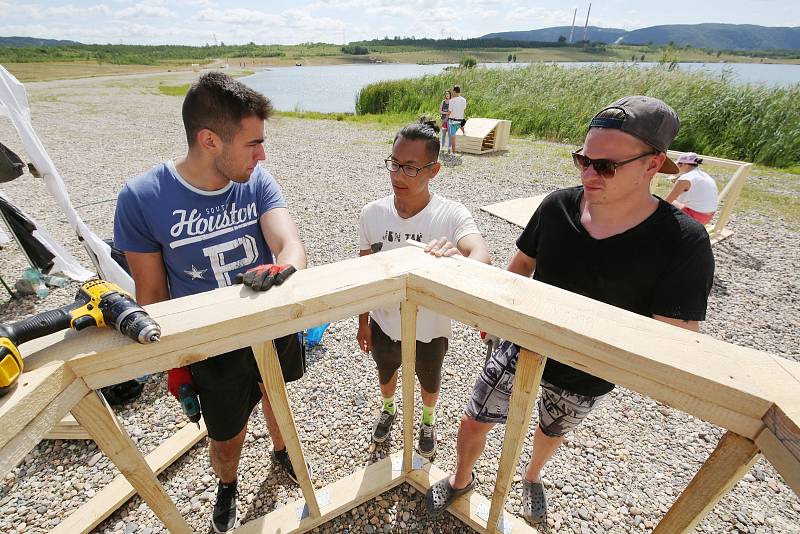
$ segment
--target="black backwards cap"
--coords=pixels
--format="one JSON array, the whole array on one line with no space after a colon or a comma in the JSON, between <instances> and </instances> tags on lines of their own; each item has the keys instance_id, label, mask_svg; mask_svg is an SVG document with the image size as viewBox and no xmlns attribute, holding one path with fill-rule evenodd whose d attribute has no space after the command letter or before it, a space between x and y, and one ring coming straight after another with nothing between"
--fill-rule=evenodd
<instances>
[{"instance_id":1,"label":"black backwards cap","mask_svg":"<svg viewBox=\"0 0 800 534\"><path fill-rule=\"evenodd\" d=\"M640 139L658 151L666 153L671 143L677 134L680 127L680 122L676 113L670 106L658 99L652 97L636 95L624 97L607 106L592 119L588 129L595 127L621 130ZM667 156L659 172L670 174L675 174L679 172L677 165Z\"/></svg>"}]
</instances>

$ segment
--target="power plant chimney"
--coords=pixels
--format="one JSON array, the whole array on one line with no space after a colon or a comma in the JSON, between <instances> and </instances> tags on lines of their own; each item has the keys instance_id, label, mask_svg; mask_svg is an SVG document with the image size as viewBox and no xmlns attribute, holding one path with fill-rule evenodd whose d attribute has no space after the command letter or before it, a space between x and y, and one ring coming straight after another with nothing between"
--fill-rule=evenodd
<instances>
[{"instance_id":1,"label":"power plant chimney","mask_svg":"<svg viewBox=\"0 0 800 534\"><path fill-rule=\"evenodd\" d=\"M574 10L573 19L571 27L571 29L568 42L571 43L573 42L574 31L575 27L575 23L577 12L577 6Z\"/></svg>"},{"instance_id":2,"label":"power plant chimney","mask_svg":"<svg viewBox=\"0 0 800 534\"><path fill-rule=\"evenodd\" d=\"M585 23L584 30L583 41L588 41L588 27L589 17L591 10L591 3L589 3L589 7L587 13L586 21Z\"/></svg>"}]
</instances>

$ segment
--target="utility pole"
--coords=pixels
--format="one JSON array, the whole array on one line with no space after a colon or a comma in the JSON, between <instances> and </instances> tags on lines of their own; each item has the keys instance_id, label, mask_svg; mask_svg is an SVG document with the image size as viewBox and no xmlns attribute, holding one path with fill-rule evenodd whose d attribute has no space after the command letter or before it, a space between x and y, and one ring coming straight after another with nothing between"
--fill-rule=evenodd
<instances>
[{"instance_id":1,"label":"utility pole","mask_svg":"<svg viewBox=\"0 0 800 534\"><path fill-rule=\"evenodd\" d=\"M574 11L572 24L568 42L571 44L573 41L574 31L575 27L575 23L577 12L577 7L575 7Z\"/></svg>"},{"instance_id":2,"label":"utility pole","mask_svg":"<svg viewBox=\"0 0 800 534\"><path fill-rule=\"evenodd\" d=\"M587 38L588 34L588 27L589 17L591 10L591 3L589 3L589 8L588 8L586 20L584 30L583 41L585 42L589 40Z\"/></svg>"}]
</instances>

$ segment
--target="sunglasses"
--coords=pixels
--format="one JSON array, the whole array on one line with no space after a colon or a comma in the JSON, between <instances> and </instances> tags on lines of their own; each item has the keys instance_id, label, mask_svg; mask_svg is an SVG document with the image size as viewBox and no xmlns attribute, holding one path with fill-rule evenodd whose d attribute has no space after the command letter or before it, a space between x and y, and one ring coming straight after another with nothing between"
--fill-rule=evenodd
<instances>
[{"instance_id":1,"label":"sunglasses","mask_svg":"<svg viewBox=\"0 0 800 534\"><path fill-rule=\"evenodd\" d=\"M616 170L619 167L645 157L658 154L658 152L651 151L640 155L633 158L621 161L616 161L608 159L593 159L579 153L583 148L572 153L573 162L578 169L582 171L587 170L590 166L594 168L595 172L603 178L614 178Z\"/></svg>"}]
</instances>

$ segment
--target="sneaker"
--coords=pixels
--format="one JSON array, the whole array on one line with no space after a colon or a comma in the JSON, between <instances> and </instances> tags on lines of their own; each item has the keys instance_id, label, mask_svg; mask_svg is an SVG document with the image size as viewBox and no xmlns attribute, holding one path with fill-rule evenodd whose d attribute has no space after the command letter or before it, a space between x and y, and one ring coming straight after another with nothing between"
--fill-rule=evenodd
<instances>
[{"instance_id":1,"label":"sneaker","mask_svg":"<svg viewBox=\"0 0 800 534\"><path fill-rule=\"evenodd\" d=\"M237 487L237 480L225 485L220 481L218 485L216 500L213 511L212 520L212 527L215 533L223 533L231 531L236 527L237 519L237 511L236 504L238 492Z\"/></svg>"},{"instance_id":2,"label":"sneaker","mask_svg":"<svg viewBox=\"0 0 800 534\"><path fill-rule=\"evenodd\" d=\"M436 451L436 433L435 426L422 423L420 427L420 432L418 442L418 451L420 455L430 460L434 455Z\"/></svg>"},{"instance_id":3,"label":"sneaker","mask_svg":"<svg viewBox=\"0 0 800 534\"><path fill-rule=\"evenodd\" d=\"M272 452L272 459L273 463L281 467L292 481L299 484L299 482L290 459L287 449L285 448L281 450ZM311 469L310 464L306 463L309 474L311 477Z\"/></svg>"},{"instance_id":4,"label":"sneaker","mask_svg":"<svg viewBox=\"0 0 800 534\"><path fill-rule=\"evenodd\" d=\"M373 429L372 440L377 443L381 443L385 441L389 435L392 425L397 413L391 414L383 410L382 410L378 418L375 422Z\"/></svg>"}]
</instances>

